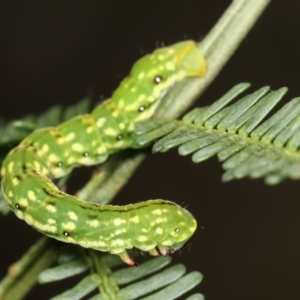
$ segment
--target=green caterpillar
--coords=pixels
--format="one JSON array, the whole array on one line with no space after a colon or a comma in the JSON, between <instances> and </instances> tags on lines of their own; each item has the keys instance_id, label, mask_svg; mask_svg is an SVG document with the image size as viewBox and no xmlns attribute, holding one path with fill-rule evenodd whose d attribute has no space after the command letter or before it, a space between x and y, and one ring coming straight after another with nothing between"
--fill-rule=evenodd
<instances>
[{"instance_id":1,"label":"green caterpillar","mask_svg":"<svg viewBox=\"0 0 300 300\"><path fill-rule=\"evenodd\" d=\"M14 149L8 155L3 162L1 170L3 195L17 216L39 231L58 240L116 254L128 265L136 264L127 254L126 249L137 248L143 251L147 251L152 255L167 255L182 247L193 234L196 229L196 220L188 211L172 202L161 200L152 200L124 206L100 205L84 201L60 191L50 179L62 177L79 165L94 165L104 162L110 154L132 146L132 134L136 122L151 117L162 98L174 83L188 76L201 77L206 71L206 62L193 41L184 41L168 47L158 49L137 61L132 68L129 76L123 80L110 99L106 100L89 114L81 115L59 125L35 131L26 138Z\"/></svg>"}]
</instances>

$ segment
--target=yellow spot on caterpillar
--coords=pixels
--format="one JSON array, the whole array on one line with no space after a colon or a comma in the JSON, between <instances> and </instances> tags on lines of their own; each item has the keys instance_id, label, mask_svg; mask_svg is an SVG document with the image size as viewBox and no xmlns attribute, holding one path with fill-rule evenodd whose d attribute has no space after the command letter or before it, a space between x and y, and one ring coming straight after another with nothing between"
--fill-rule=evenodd
<instances>
[{"instance_id":1,"label":"yellow spot on caterpillar","mask_svg":"<svg viewBox=\"0 0 300 300\"><path fill-rule=\"evenodd\" d=\"M97 127L99 127L99 128L103 126L106 121L106 119L104 118L99 118L96 123Z\"/></svg>"},{"instance_id":2,"label":"yellow spot on caterpillar","mask_svg":"<svg viewBox=\"0 0 300 300\"><path fill-rule=\"evenodd\" d=\"M47 153L49 150L49 146L46 144L43 145L41 150L43 154Z\"/></svg>"},{"instance_id":3,"label":"yellow spot on caterpillar","mask_svg":"<svg viewBox=\"0 0 300 300\"><path fill-rule=\"evenodd\" d=\"M167 62L166 65L166 69L171 71L174 70L175 70L175 65L171 62Z\"/></svg>"},{"instance_id":4,"label":"yellow spot on caterpillar","mask_svg":"<svg viewBox=\"0 0 300 300\"><path fill-rule=\"evenodd\" d=\"M39 162L38 161L34 161L33 163L36 170L40 170L41 166Z\"/></svg>"},{"instance_id":5,"label":"yellow spot on caterpillar","mask_svg":"<svg viewBox=\"0 0 300 300\"><path fill-rule=\"evenodd\" d=\"M123 233L123 230L119 229L118 228L115 232L115 235L119 235Z\"/></svg>"},{"instance_id":6,"label":"yellow spot on caterpillar","mask_svg":"<svg viewBox=\"0 0 300 300\"><path fill-rule=\"evenodd\" d=\"M48 224L44 224L36 221L37 220L33 220L33 219L30 215L26 215L24 218L28 223L33 225L34 227L40 229L38 230L46 232L55 233L57 231L57 227L53 225L52 226Z\"/></svg>"},{"instance_id":7,"label":"yellow spot on caterpillar","mask_svg":"<svg viewBox=\"0 0 300 300\"><path fill-rule=\"evenodd\" d=\"M99 156L100 155L106 153L106 149L105 146L101 145L101 146L97 148L97 152Z\"/></svg>"},{"instance_id":8,"label":"yellow spot on caterpillar","mask_svg":"<svg viewBox=\"0 0 300 300\"><path fill-rule=\"evenodd\" d=\"M141 72L141 74L140 72L137 78L140 80L142 80L145 76L145 72Z\"/></svg>"},{"instance_id":9,"label":"yellow spot on caterpillar","mask_svg":"<svg viewBox=\"0 0 300 300\"><path fill-rule=\"evenodd\" d=\"M66 230L74 230L76 227L74 223L73 222L70 222L66 223L62 223L62 228Z\"/></svg>"},{"instance_id":10,"label":"yellow spot on caterpillar","mask_svg":"<svg viewBox=\"0 0 300 300\"><path fill-rule=\"evenodd\" d=\"M97 228L99 226L100 222L97 220L93 220L91 221L87 221L87 224L92 227Z\"/></svg>"},{"instance_id":11,"label":"yellow spot on caterpillar","mask_svg":"<svg viewBox=\"0 0 300 300\"><path fill-rule=\"evenodd\" d=\"M146 236L140 236L136 239L140 242L143 242L148 241L148 237Z\"/></svg>"},{"instance_id":12,"label":"yellow spot on caterpillar","mask_svg":"<svg viewBox=\"0 0 300 300\"><path fill-rule=\"evenodd\" d=\"M162 233L163 235L163 229L159 227L159 228L156 229L156 233L161 235Z\"/></svg>"},{"instance_id":13,"label":"yellow spot on caterpillar","mask_svg":"<svg viewBox=\"0 0 300 300\"><path fill-rule=\"evenodd\" d=\"M97 241L99 240L95 241L90 241L86 244L88 244L88 248L93 248L98 250L99 249L101 251L107 251L107 244L105 242L101 241ZM99 239L101 239L104 237L99 236ZM102 248L101 250L98 248Z\"/></svg>"},{"instance_id":14,"label":"yellow spot on caterpillar","mask_svg":"<svg viewBox=\"0 0 300 300\"><path fill-rule=\"evenodd\" d=\"M24 207L28 206L28 203L27 199L23 198L20 198L19 203L20 205Z\"/></svg>"},{"instance_id":15,"label":"yellow spot on caterpillar","mask_svg":"<svg viewBox=\"0 0 300 300\"><path fill-rule=\"evenodd\" d=\"M137 223L135 224L139 223L139 218L136 214L136 216L129 219L130 222L135 223Z\"/></svg>"},{"instance_id":16,"label":"yellow spot on caterpillar","mask_svg":"<svg viewBox=\"0 0 300 300\"><path fill-rule=\"evenodd\" d=\"M83 144L75 143L71 145L72 150L76 151L77 152L83 152L84 148L82 145Z\"/></svg>"},{"instance_id":17,"label":"yellow spot on caterpillar","mask_svg":"<svg viewBox=\"0 0 300 300\"><path fill-rule=\"evenodd\" d=\"M139 102L143 101L146 97L146 95L144 94L140 94L137 100L137 102Z\"/></svg>"},{"instance_id":18,"label":"yellow spot on caterpillar","mask_svg":"<svg viewBox=\"0 0 300 300\"><path fill-rule=\"evenodd\" d=\"M183 215L181 210L177 210L177 214L181 216Z\"/></svg>"},{"instance_id":19,"label":"yellow spot on caterpillar","mask_svg":"<svg viewBox=\"0 0 300 300\"><path fill-rule=\"evenodd\" d=\"M125 105L125 103L123 99L120 99L118 102L118 107L121 109L123 109L124 105Z\"/></svg>"},{"instance_id":20,"label":"yellow spot on caterpillar","mask_svg":"<svg viewBox=\"0 0 300 300\"><path fill-rule=\"evenodd\" d=\"M8 191L8 195L11 199L13 196L13 195L12 191Z\"/></svg>"},{"instance_id":21,"label":"yellow spot on caterpillar","mask_svg":"<svg viewBox=\"0 0 300 300\"><path fill-rule=\"evenodd\" d=\"M117 133L117 131L111 128L108 128L104 130L104 134L112 136L115 136Z\"/></svg>"},{"instance_id":22,"label":"yellow spot on caterpillar","mask_svg":"<svg viewBox=\"0 0 300 300\"><path fill-rule=\"evenodd\" d=\"M73 157L69 157L67 161L69 165L72 165L74 161L74 158Z\"/></svg>"},{"instance_id":23,"label":"yellow spot on caterpillar","mask_svg":"<svg viewBox=\"0 0 300 300\"><path fill-rule=\"evenodd\" d=\"M161 215L162 214L162 210L160 209L156 209L152 211L152 214L157 215Z\"/></svg>"},{"instance_id":24,"label":"yellow spot on caterpillar","mask_svg":"<svg viewBox=\"0 0 300 300\"><path fill-rule=\"evenodd\" d=\"M65 139L62 137L58 137L60 138L56 138L56 142L60 145L64 144L65 143Z\"/></svg>"},{"instance_id":25,"label":"yellow spot on caterpillar","mask_svg":"<svg viewBox=\"0 0 300 300\"><path fill-rule=\"evenodd\" d=\"M136 87L133 87L129 90L133 93L135 93L137 89Z\"/></svg>"},{"instance_id":26,"label":"yellow spot on caterpillar","mask_svg":"<svg viewBox=\"0 0 300 300\"><path fill-rule=\"evenodd\" d=\"M88 126L90 127L87 127L86 131L87 129L87 133L90 133L88 134L92 133L94 128L92 126Z\"/></svg>"},{"instance_id":27,"label":"yellow spot on caterpillar","mask_svg":"<svg viewBox=\"0 0 300 300\"><path fill-rule=\"evenodd\" d=\"M58 156L53 153L51 153L48 157L49 161L55 162L59 160Z\"/></svg>"},{"instance_id":28,"label":"yellow spot on caterpillar","mask_svg":"<svg viewBox=\"0 0 300 300\"><path fill-rule=\"evenodd\" d=\"M15 176L12 180L12 184L15 186L17 186L19 183L19 181Z\"/></svg>"},{"instance_id":29,"label":"yellow spot on caterpillar","mask_svg":"<svg viewBox=\"0 0 300 300\"><path fill-rule=\"evenodd\" d=\"M34 221L32 217L32 216L27 214L27 215L24 216L24 220L25 220L30 224L37 223L39 222Z\"/></svg>"},{"instance_id":30,"label":"yellow spot on caterpillar","mask_svg":"<svg viewBox=\"0 0 300 300\"><path fill-rule=\"evenodd\" d=\"M76 136L74 132L72 132L68 134L65 138L66 141L68 142L72 141L75 137Z\"/></svg>"},{"instance_id":31,"label":"yellow spot on caterpillar","mask_svg":"<svg viewBox=\"0 0 300 300\"><path fill-rule=\"evenodd\" d=\"M115 218L113 221L114 225L117 226L121 225L125 223L126 223L126 221L120 218Z\"/></svg>"},{"instance_id":32,"label":"yellow spot on caterpillar","mask_svg":"<svg viewBox=\"0 0 300 300\"><path fill-rule=\"evenodd\" d=\"M33 201L36 201L36 197L35 193L31 190L29 191L28 192L28 198Z\"/></svg>"},{"instance_id":33,"label":"yellow spot on caterpillar","mask_svg":"<svg viewBox=\"0 0 300 300\"><path fill-rule=\"evenodd\" d=\"M141 231L145 233L148 233L148 229L144 228L143 227Z\"/></svg>"},{"instance_id":34,"label":"yellow spot on caterpillar","mask_svg":"<svg viewBox=\"0 0 300 300\"><path fill-rule=\"evenodd\" d=\"M115 239L115 240L111 242L111 246L114 247L119 247L117 246L122 247L124 246L124 240L122 239Z\"/></svg>"},{"instance_id":35,"label":"yellow spot on caterpillar","mask_svg":"<svg viewBox=\"0 0 300 300\"><path fill-rule=\"evenodd\" d=\"M75 221L79 220L78 219L77 214L76 216L75 212L70 211L69 213L68 211L68 214L70 218L71 219Z\"/></svg>"},{"instance_id":36,"label":"yellow spot on caterpillar","mask_svg":"<svg viewBox=\"0 0 300 300\"><path fill-rule=\"evenodd\" d=\"M164 246L170 246L174 243L170 240L164 240L161 244Z\"/></svg>"},{"instance_id":37,"label":"yellow spot on caterpillar","mask_svg":"<svg viewBox=\"0 0 300 300\"><path fill-rule=\"evenodd\" d=\"M48 206L47 204L45 208L52 213L55 213L57 210L55 206L51 205L48 204Z\"/></svg>"},{"instance_id":38,"label":"yellow spot on caterpillar","mask_svg":"<svg viewBox=\"0 0 300 300\"><path fill-rule=\"evenodd\" d=\"M51 218L50 217L47 221L49 225L57 224L55 223L57 222L53 219Z\"/></svg>"},{"instance_id":39,"label":"yellow spot on caterpillar","mask_svg":"<svg viewBox=\"0 0 300 300\"><path fill-rule=\"evenodd\" d=\"M14 162L10 162L8 165L8 172L12 172L14 166Z\"/></svg>"},{"instance_id":40,"label":"yellow spot on caterpillar","mask_svg":"<svg viewBox=\"0 0 300 300\"><path fill-rule=\"evenodd\" d=\"M157 218L155 222L158 224L161 223L163 223L165 219L163 218Z\"/></svg>"},{"instance_id":41,"label":"yellow spot on caterpillar","mask_svg":"<svg viewBox=\"0 0 300 300\"><path fill-rule=\"evenodd\" d=\"M125 124L123 123L119 123L119 129L123 130L125 128Z\"/></svg>"},{"instance_id":42,"label":"yellow spot on caterpillar","mask_svg":"<svg viewBox=\"0 0 300 300\"><path fill-rule=\"evenodd\" d=\"M117 111L113 111L112 114L113 117L115 118L119 116L119 112Z\"/></svg>"},{"instance_id":43,"label":"yellow spot on caterpillar","mask_svg":"<svg viewBox=\"0 0 300 300\"><path fill-rule=\"evenodd\" d=\"M158 60L160 60L161 61L165 59L165 56L163 55L159 55L157 56Z\"/></svg>"}]
</instances>

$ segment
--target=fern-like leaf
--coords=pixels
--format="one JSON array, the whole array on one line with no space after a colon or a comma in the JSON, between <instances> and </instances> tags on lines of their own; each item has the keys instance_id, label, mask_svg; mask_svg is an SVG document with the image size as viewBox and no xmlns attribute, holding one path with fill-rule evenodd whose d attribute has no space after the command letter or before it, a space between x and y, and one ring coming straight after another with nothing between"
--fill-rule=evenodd
<instances>
[{"instance_id":1,"label":"fern-like leaf","mask_svg":"<svg viewBox=\"0 0 300 300\"><path fill-rule=\"evenodd\" d=\"M150 299L154 300L165 299L176 299L190 290L200 283L203 277L201 273L195 271L186 274L186 269L184 265L180 264L168 266L171 262L171 257L159 257L148 261L140 265L138 268L126 267L116 270L113 269L120 265L124 266L121 260L117 256L111 255L106 255L102 256L100 252L89 250L85 258L79 258L73 257L70 261L62 259L59 265L53 268L48 269L42 272L39 277L39 282L43 284L61 280L84 272L90 268L91 272L78 282L75 286L59 295L52 298L52 300L65 300L70 299L75 300L79 300L87 296L91 293L97 294L88 299L95 300L113 299L117 300ZM191 299L204 299L203 295L199 294L194 294Z\"/></svg>"},{"instance_id":2,"label":"fern-like leaf","mask_svg":"<svg viewBox=\"0 0 300 300\"><path fill-rule=\"evenodd\" d=\"M183 117L182 121L170 120L149 120L138 124L136 132L137 136L136 142L139 146L147 144L155 139L162 138L153 145L153 152L164 152L174 147L178 147L179 154L184 156L191 154L193 162L197 163L217 154L220 161L224 162L223 167L226 171L223 177L224 181L247 176L252 178L265 177L265 181L269 184L275 184L286 178L299 179L300 175L300 155L299 151L300 141L300 98L293 99L267 120L263 122L262 121L274 106L280 101L288 89L284 87L276 91L270 91L270 87L264 87L244 97L232 104L227 105L249 86L248 82L237 85L209 107L195 109Z\"/></svg>"},{"instance_id":3,"label":"fern-like leaf","mask_svg":"<svg viewBox=\"0 0 300 300\"><path fill-rule=\"evenodd\" d=\"M52 107L45 112L38 116L30 115L25 116L18 120L14 120L7 123L6 124L4 120L0 119L0 159L7 154L7 149L11 148L18 143L33 131L40 128L51 126L55 126L62 122L80 114L88 113L90 109L90 99L86 98L80 101L76 104L68 107L64 109L60 106L56 105Z\"/></svg>"}]
</instances>

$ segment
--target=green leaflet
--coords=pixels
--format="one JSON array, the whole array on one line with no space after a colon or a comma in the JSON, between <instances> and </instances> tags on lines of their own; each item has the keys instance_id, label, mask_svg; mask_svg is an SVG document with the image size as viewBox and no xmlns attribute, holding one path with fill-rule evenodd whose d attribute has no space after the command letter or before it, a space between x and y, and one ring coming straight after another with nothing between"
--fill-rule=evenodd
<instances>
[{"instance_id":1,"label":"green leaflet","mask_svg":"<svg viewBox=\"0 0 300 300\"><path fill-rule=\"evenodd\" d=\"M3 195L18 217L24 220L33 227L47 235L62 241L119 255L123 261L131 265L135 264L125 250L135 247L154 255L166 255L179 249L193 234L196 228L196 220L188 211L172 202L163 200L152 200L124 206L102 205L85 202L75 197L62 192L52 183L51 178L58 178L67 174L78 165L94 165L104 162L111 153L130 147L135 147L132 136L136 122L151 117L164 95L173 84L189 76L203 76L206 70L205 60L192 41L186 41L167 47L158 49L142 58L134 64L128 77L123 80L110 99L106 100L89 114L81 115L54 127L43 128L35 131L24 139L18 146L10 152L3 162L1 170Z\"/></svg>"},{"instance_id":2,"label":"green leaflet","mask_svg":"<svg viewBox=\"0 0 300 300\"><path fill-rule=\"evenodd\" d=\"M220 161L224 162L223 167L226 171L222 179L226 181L247 176L252 178L265 177L265 181L269 184L275 184L287 178L299 179L300 169L300 157L299 153L300 141L300 97L293 99L285 105L269 118L265 119L270 110L278 103L287 92L287 88L284 87L271 92L269 87L264 87L251 94L245 96L232 104L228 105L238 95L251 85L243 83L234 87L221 98L208 107L195 109L183 117L182 121L170 120L165 121L152 119L138 124L136 131L136 145L141 146L161 137L153 147L153 152L164 152L174 147L178 147L179 155L187 155L192 154L192 159L195 163L200 162L217 154Z\"/></svg>"}]
</instances>

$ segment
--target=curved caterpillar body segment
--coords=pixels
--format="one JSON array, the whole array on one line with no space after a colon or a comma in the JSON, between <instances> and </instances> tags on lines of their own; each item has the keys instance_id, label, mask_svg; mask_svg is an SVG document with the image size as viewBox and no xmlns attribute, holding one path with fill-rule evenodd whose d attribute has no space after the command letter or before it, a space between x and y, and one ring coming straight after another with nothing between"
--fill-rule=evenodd
<instances>
[{"instance_id":1,"label":"curved caterpillar body segment","mask_svg":"<svg viewBox=\"0 0 300 300\"><path fill-rule=\"evenodd\" d=\"M1 170L3 193L8 203L19 218L23 219L34 228L49 236L59 240L119 255L123 261L131 265L135 264L128 255L126 249L137 248L148 252L152 255L166 255L179 249L193 234L196 229L196 220L188 211L172 202L161 200L152 200L124 206L100 205L83 201L75 197L62 192L52 183L51 179L61 177L68 173L75 167L81 165L94 165L104 162L111 153L133 146L131 136L136 122L152 115L163 96L174 83L188 76L201 77L205 72L207 64L193 41L186 41L167 47L158 49L142 58L133 66L129 77L125 78L110 99L106 100L90 114L78 116L55 127L50 127L35 131L22 141L19 146L12 150L3 162Z\"/></svg>"}]
</instances>

